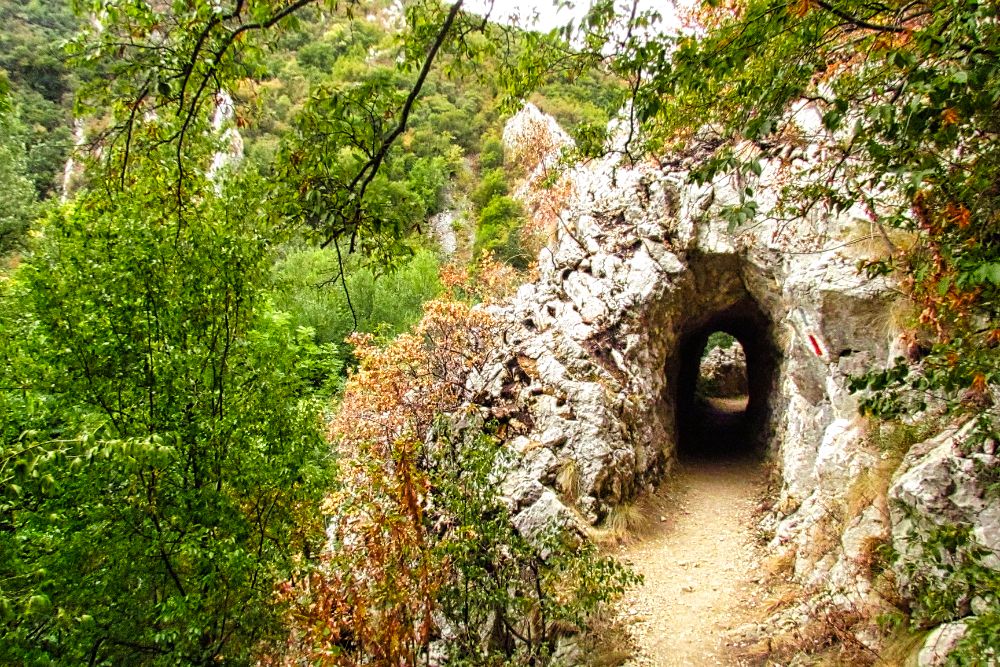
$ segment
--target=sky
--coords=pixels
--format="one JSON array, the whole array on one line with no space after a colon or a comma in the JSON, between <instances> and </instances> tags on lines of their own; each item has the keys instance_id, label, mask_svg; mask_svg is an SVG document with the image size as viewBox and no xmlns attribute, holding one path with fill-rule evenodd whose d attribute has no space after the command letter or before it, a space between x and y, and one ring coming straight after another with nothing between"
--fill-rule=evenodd
<instances>
[{"instance_id":1,"label":"sky","mask_svg":"<svg viewBox=\"0 0 1000 667\"><path fill-rule=\"evenodd\" d=\"M569 20L578 18L584 14L589 6L589 1L577 2L577 6L571 9L556 9L553 0L495 0L491 17L498 22L516 21L518 18L522 24L537 12L539 16L537 22L533 27L539 30L544 31L566 24ZM475 13L484 14L490 4L489 0L472 0L466 3L466 8Z\"/></svg>"},{"instance_id":2,"label":"sky","mask_svg":"<svg viewBox=\"0 0 1000 667\"><path fill-rule=\"evenodd\" d=\"M555 8L555 0L495 0L491 17L498 22L505 22L520 18L523 26L524 21L538 14L538 22L530 27L540 31L547 31L563 25L573 19L575 24L579 18L585 14L590 5L590 0L574 0L574 8ZM673 17L673 3L669 1L639 0L639 10L657 9L665 18L665 23L670 23L669 17ZM484 13L490 4L490 0L470 0L465 5L468 10L477 13ZM617 4L622 7L622 11L628 11L631 7L631 2L627 0L618 0Z\"/></svg>"}]
</instances>

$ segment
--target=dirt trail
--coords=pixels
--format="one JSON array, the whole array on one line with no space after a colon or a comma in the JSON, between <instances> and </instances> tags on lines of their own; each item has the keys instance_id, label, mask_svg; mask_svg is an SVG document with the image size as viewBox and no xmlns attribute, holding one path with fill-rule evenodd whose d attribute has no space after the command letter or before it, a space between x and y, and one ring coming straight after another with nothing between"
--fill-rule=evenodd
<instances>
[{"instance_id":1,"label":"dirt trail","mask_svg":"<svg viewBox=\"0 0 1000 667\"><path fill-rule=\"evenodd\" d=\"M765 576L759 565L760 554L754 540L755 514L766 481L762 464L754 460L697 461L681 465L656 496L647 500L646 511L652 514L652 524L631 543L620 547L619 557L631 563L645 578L644 584L630 591L620 605L622 620L640 651L627 665L685 666L740 665L727 642L726 632L755 620L754 608L764 594L762 583Z\"/></svg>"}]
</instances>

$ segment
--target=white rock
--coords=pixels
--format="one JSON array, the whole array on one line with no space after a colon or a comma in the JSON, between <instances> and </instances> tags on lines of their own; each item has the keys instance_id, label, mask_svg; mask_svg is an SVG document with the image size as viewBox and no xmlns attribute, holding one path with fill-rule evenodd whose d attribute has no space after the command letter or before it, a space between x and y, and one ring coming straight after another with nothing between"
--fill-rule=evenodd
<instances>
[{"instance_id":1,"label":"white rock","mask_svg":"<svg viewBox=\"0 0 1000 667\"><path fill-rule=\"evenodd\" d=\"M947 664L947 658L967 632L966 623L959 621L941 625L934 629L927 637L919 652L917 660L918 667L942 667Z\"/></svg>"},{"instance_id":2,"label":"white rock","mask_svg":"<svg viewBox=\"0 0 1000 667\"><path fill-rule=\"evenodd\" d=\"M731 234L720 214L721 207L737 203L747 183L729 173L701 186L690 184L684 161L630 166L610 158L572 167L564 174L572 186L551 248L539 254L540 275L532 286L521 288L508 306L493 311L509 328L495 364L479 373L490 382L472 388L507 415L515 411L528 432L521 434L537 449L510 470L502 491L510 497L519 531L534 535L548 522L579 515L592 522L662 477L674 461L680 342L715 320L739 324L744 334L757 337L758 358L774 359L773 376L757 382L772 387L762 431L769 435L767 453L778 465L781 480L780 503L766 524L774 533L772 545L790 553L799 582L814 582L817 596L845 607L874 597L862 564L873 542L889 536L883 503L860 508L859 516L830 519L845 506L852 483L883 461L867 444L847 377L889 360L899 338L887 316L893 292L883 281L869 281L857 273L854 262L831 247L858 226L857 212L817 209L792 224L771 217L768 210L781 186L778 160L764 160L764 180L751 182L764 208L755 224ZM948 443L936 441L910 451L891 490L894 506L907 507L924 519L917 523L893 510L890 530L895 545L910 528L926 531L946 520L966 522L981 545L1000 551L1000 505L984 501L975 471L995 465L994 452L980 452L981 460L958 455ZM551 120L529 105L505 128L504 141L511 157L533 148L550 162L569 141ZM554 469L574 460L580 479L580 498L571 510L551 488ZM811 137L791 169L808 170L810 156L823 154L822 137ZM506 364L524 355L535 361L531 379L510 378ZM815 130L815 107L804 103L793 112L797 123ZM825 530L832 548L816 555L811 536ZM750 374L756 373L750 346L745 342ZM532 197L528 184L516 196Z\"/></svg>"}]
</instances>

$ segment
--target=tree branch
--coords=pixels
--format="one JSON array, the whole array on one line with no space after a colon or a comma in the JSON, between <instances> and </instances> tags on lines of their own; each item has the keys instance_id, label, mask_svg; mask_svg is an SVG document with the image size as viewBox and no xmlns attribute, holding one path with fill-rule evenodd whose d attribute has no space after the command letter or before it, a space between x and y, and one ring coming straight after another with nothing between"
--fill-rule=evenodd
<instances>
[{"instance_id":1,"label":"tree branch","mask_svg":"<svg viewBox=\"0 0 1000 667\"><path fill-rule=\"evenodd\" d=\"M825 0L814 0L819 7L831 13L856 27L880 32L905 33L907 29L896 26L875 24L851 15L835 7Z\"/></svg>"},{"instance_id":2,"label":"tree branch","mask_svg":"<svg viewBox=\"0 0 1000 667\"><path fill-rule=\"evenodd\" d=\"M465 0L459 0L452 5L446 18L428 52L416 81L405 101L397 125L383 139L378 151L361 168L349 185L348 191L355 194L354 198L355 217L358 213L365 193L377 174L394 142L406 129L411 111L420 93L439 50L446 38ZM320 246L327 247L335 238L337 234L333 233Z\"/></svg>"},{"instance_id":3,"label":"tree branch","mask_svg":"<svg viewBox=\"0 0 1000 667\"><path fill-rule=\"evenodd\" d=\"M333 241L337 256L339 268L339 276L347 302L347 304L352 316L354 330L357 331L358 325L357 316L350 297L348 286L346 282L346 278L343 261L339 245L335 235Z\"/></svg>"}]
</instances>

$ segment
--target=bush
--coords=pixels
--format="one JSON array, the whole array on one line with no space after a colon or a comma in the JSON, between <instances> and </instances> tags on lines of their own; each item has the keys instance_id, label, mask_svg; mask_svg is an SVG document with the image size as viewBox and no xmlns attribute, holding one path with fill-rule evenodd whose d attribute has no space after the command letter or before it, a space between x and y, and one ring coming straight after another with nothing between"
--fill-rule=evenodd
<instances>
[{"instance_id":1,"label":"bush","mask_svg":"<svg viewBox=\"0 0 1000 667\"><path fill-rule=\"evenodd\" d=\"M0 193L3 193L3 205L0 209L0 256L10 251L21 243L36 207L36 194L32 183L28 176L27 156L24 143L26 131L13 113L5 112L0 107Z\"/></svg>"},{"instance_id":2,"label":"bush","mask_svg":"<svg viewBox=\"0 0 1000 667\"><path fill-rule=\"evenodd\" d=\"M520 231L523 223L523 209L517 201L508 196L497 196L490 200L480 213L476 234L474 253L477 258L487 253L492 253L499 259L519 269L526 269L531 259L521 243Z\"/></svg>"},{"instance_id":3,"label":"bush","mask_svg":"<svg viewBox=\"0 0 1000 667\"><path fill-rule=\"evenodd\" d=\"M565 531L556 528L532 542L514 531L495 476L509 466L508 452L472 409L448 421L437 417L469 400L465 380L484 365L500 332L497 324L485 313L453 301L432 302L414 333L401 336L384 348L374 345L371 337L356 336L359 371L350 379L332 429L341 451L342 486L327 502L332 515L330 532L336 546L326 556L326 567L284 592L295 605L296 628L291 657L312 664L421 664L432 642L448 630L446 665L535 665L552 653L557 635L569 627L584 628L591 612L636 580L626 570ZM433 425L434 437L424 439Z\"/></svg>"},{"instance_id":4,"label":"bush","mask_svg":"<svg viewBox=\"0 0 1000 667\"><path fill-rule=\"evenodd\" d=\"M505 196L509 194L509 185L507 181L506 174L502 168L497 168L484 172L481 180L479 184L469 197L478 210L482 211L494 198Z\"/></svg>"},{"instance_id":5,"label":"bush","mask_svg":"<svg viewBox=\"0 0 1000 667\"><path fill-rule=\"evenodd\" d=\"M482 146L480 154L480 168L485 172L496 169L501 168L504 162L504 150L502 142L499 138L491 136L485 139Z\"/></svg>"},{"instance_id":6,"label":"bush","mask_svg":"<svg viewBox=\"0 0 1000 667\"><path fill-rule=\"evenodd\" d=\"M125 196L109 198L101 188L53 214L32 253L5 284L0 306L0 430L5 464L0 480L0 663L31 665L103 665L250 664L259 648L284 636L282 609L273 603L274 586L296 566L303 568L324 538L323 526L313 511L329 478L330 454L322 435L310 376L299 372L330 360L283 317L270 314L263 293L272 259L249 184L219 196L213 185L189 175L182 182L190 195L183 223L162 209L162 167L143 164L130 172L138 179Z\"/></svg>"},{"instance_id":7,"label":"bush","mask_svg":"<svg viewBox=\"0 0 1000 667\"><path fill-rule=\"evenodd\" d=\"M966 616L970 600L978 597L981 604L977 614L966 617L967 633L948 657L948 666L991 664L997 656L996 638L1000 635L1000 573L991 562L995 557L992 552L977 543L968 525L944 525L936 527L927 537L914 538L913 548L921 555L918 560L910 560L904 568L913 585L913 602L911 612L911 622L915 628L926 628Z\"/></svg>"},{"instance_id":8,"label":"bush","mask_svg":"<svg viewBox=\"0 0 1000 667\"><path fill-rule=\"evenodd\" d=\"M289 313L293 327L307 327L314 330L317 344L343 345L346 337L355 329L354 320L341 283L337 278L340 271L335 250L330 249L292 248L276 265L274 271L274 308ZM377 274L369 267L357 265L356 259L349 258L346 267L348 288L359 331L373 333L380 331L393 335L404 332L420 318L424 302L436 296L441 288L438 276L438 263L434 252L421 249L395 270Z\"/></svg>"},{"instance_id":9,"label":"bush","mask_svg":"<svg viewBox=\"0 0 1000 667\"><path fill-rule=\"evenodd\" d=\"M733 346L737 342L736 338L729 334L721 331L714 331L707 339L703 352L703 357L709 353L714 348L728 349Z\"/></svg>"}]
</instances>

